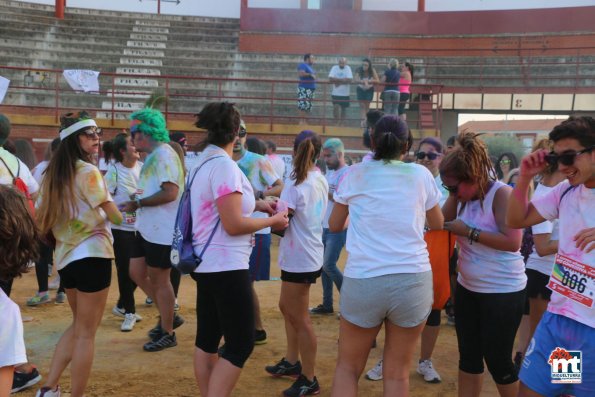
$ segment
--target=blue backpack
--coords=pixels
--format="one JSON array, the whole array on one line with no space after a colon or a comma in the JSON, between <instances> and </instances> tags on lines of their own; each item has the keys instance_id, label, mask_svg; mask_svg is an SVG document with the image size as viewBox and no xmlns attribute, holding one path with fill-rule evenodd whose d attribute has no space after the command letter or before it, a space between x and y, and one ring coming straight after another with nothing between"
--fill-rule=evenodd
<instances>
[{"instance_id":1,"label":"blue backpack","mask_svg":"<svg viewBox=\"0 0 595 397\"><path fill-rule=\"evenodd\" d=\"M218 218L216 224L199 256L194 253L193 244L191 205L191 186L200 169L205 164L211 160L222 156L216 156L206 160L198 167L190 179L186 181L186 187L180 200L175 223L173 239L170 255L170 260L173 266L182 274L189 274L195 271L202 261L202 257L206 249L210 244L220 222L220 218Z\"/></svg>"}]
</instances>

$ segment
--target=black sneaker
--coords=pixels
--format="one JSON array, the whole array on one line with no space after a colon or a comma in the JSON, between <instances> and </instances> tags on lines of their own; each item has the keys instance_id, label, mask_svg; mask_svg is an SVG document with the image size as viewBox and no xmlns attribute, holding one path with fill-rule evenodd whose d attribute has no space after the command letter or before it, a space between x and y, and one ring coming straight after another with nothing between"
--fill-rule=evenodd
<instances>
[{"instance_id":1,"label":"black sneaker","mask_svg":"<svg viewBox=\"0 0 595 397\"><path fill-rule=\"evenodd\" d=\"M320 387L316 377L314 377L312 381L308 380L304 375L300 375L298 379L295 381L291 387L283 391L283 395L287 397L299 397L309 395L316 395L320 393Z\"/></svg>"},{"instance_id":2,"label":"black sneaker","mask_svg":"<svg viewBox=\"0 0 595 397\"><path fill-rule=\"evenodd\" d=\"M160 351L172 347L177 346L177 342L176 338L175 333L169 334L163 333L160 338L151 341L144 344L143 348L145 351L152 352Z\"/></svg>"},{"instance_id":3,"label":"black sneaker","mask_svg":"<svg viewBox=\"0 0 595 397\"><path fill-rule=\"evenodd\" d=\"M302 369L300 361L297 361L294 365L285 360L283 357L278 363L272 366L266 366L264 370L274 377L279 377L286 376L294 378L294 379L299 377L301 373Z\"/></svg>"},{"instance_id":4,"label":"black sneaker","mask_svg":"<svg viewBox=\"0 0 595 397\"><path fill-rule=\"evenodd\" d=\"M266 344L267 342L267 334L265 330L264 329L262 330L255 330L255 342L254 340L255 345L259 345Z\"/></svg>"},{"instance_id":5,"label":"black sneaker","mask_svg":"<svg viewBox=\"0 0 595 397\"><path fill-rule=\"evenodd\" d=\"M327 308L321 304L313 308L310 308L309 312L312 314L319 315L332 315L334 312L333 307Z\"/></svg>"},{"instance_id":6,"label":"black sneaker","mask_svg":"<svg viewBox=\"0 0 595 397\"><path fill-rule=\"evenodd\" d=\"M14 371L14 375L12 384L11 393L15 393L30 387L34 385L40 381L42 377L41 376L36 368L33 368L31 372L25 373Z\"/></svg>"},{"instance_id":7,"label":"black sneaker","mask_svg":"<svg viewBox=\"0 0 595 397\"><path fill-rule=\"evenodd\" d=\"M148 333L149 338L153 341L161 337L164 332L163 331L161 327L160 318L158 318L158 321L155 327L152 328ZM173 324L173 329L176 329L183 325L185 321L184 318L176 313L175 315L174 313Z\"/></svg>"}]
</instances>

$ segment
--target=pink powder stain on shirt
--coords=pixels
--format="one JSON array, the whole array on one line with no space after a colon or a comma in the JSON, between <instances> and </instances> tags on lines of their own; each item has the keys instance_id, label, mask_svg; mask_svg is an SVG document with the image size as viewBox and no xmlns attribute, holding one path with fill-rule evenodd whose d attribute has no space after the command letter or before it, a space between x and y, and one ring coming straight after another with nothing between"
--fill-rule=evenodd
<instances>
[{"instance_id":1,"label":"pink powder stain on shirt","mask_svg":"<svg viewBox=\"0 0 595 397\"><path fill-rule=\"evenodd\" d=\"M214 213L213 203L209 201L205 201L201 205L200 204L198 216L199 214L199 224L204 225L208 224L210 220L212 217L213 211Z\"/></svg>"},{"instance_id":2,"label":"pink powder stain on shirt","mask_svg":"<svg viewBox=\"0 0 595 397\"><path fill-rule=\"evenodd\" d=\"M226 183L224 183L218 187L217 192L218 197L221 197L232 193L236 190L230 188Z\"/></svg>"}]
</instances>

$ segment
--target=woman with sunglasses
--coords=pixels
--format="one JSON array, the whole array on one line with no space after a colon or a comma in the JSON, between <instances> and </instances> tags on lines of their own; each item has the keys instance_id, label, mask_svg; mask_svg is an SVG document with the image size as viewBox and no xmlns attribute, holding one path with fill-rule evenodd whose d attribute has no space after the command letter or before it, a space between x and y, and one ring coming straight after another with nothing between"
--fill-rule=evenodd
<instances>
[{"instance_id":1,"label":"woman with sunglasses","mask_svg":"<svg viewBox=\"0 0 595 397\"><path fill-rule=\"evenodd\" d=\"M466 132L459 135L457 148L444 157L439 167L444 187L451 193L442 208L445 218L445 229L455 234L459 250L459 271L455 293L456 329L459 348L459 375L458 390L459 396L480 396L482 387L484 367L484 359L501 396L516 396L519 384L517 374L512 359L512 353L515 336L524 310L526 278L523 259L519 251L521 243L522 231L508 227L505 222L506 208L512 188L497 180L490 163L486 146L475 133Z\"/></svg>"},{"instance_id":2,"label":"woman with sunglasses","mask_svg":"<svg viewBox=\"0 0 595 397\"><path fill-rule=\"evenodd\" d=\"M69 113L61 118L60 136L61 142L56 153L50 160L41 187L40 205L37 213L41 235L53 234L56 241L54 260L63 284L73 316L73 321L58 342L44 386L37 392L36 397L59 397L61 393L58 384L62 372L70 363L71 373L71 397L82 397L90 374L94 353L94 339L104 311L111 279L111 261L114 257L110 224L122 224L122 215L112 200L102 176L96 166L92 164L92 159L99 152L99 138L101 131L85 111L77 114Z\"/></svg>"},{"instance_id":3,"label":"woman with sunglasses","mask_svg":"<svg viewBox=\"0 0 595 397\"><path fill-rule=\"evenodd\" d=\"M514 174L511 175L511 172L518 168L519 164L517 158L513 153L509 152L505 152L500 155L497 160L495 164L498 179L509 185Z\"/></svg>"},{"instance_id":4,"label":"woman with sunglasses","mask_svg":"<svg viewBox=\"0 0 595 397\"><path fill-rule=\"evenodd\" d=\"M328 225L332 232L341 232L350 223L347 233L348 260L345 268L340 305L341 317L338 359L331 396L357 396L359 378L364 368L374 340L384 323L386 335L383 358L384 395L409 395L409 370L414 350L432 306L432 274L426 244L423 239L425 222L432 229L442 229L443 218L439 205L441 195L431 174L421 165L402 162L411 145L411 136L407 125L396 114L380 118L371 136L374 157L370 161L354 165L344 176L334 195L335 203Z\"/></svg>"}]
</instances>

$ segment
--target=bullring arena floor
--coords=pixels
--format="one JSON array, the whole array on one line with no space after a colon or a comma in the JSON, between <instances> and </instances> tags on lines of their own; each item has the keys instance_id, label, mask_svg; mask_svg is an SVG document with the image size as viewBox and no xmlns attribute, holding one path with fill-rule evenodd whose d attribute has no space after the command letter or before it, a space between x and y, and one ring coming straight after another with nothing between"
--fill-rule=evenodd
<instances>
[{"instance_id":1,"label":"bullring arena floor","mask_svg":"<svg viewBox=\"0 0 595 397\"><path fill-rule=\"evenodd\" d=\"M200 395L193 376L192 363L195 332L195 283L188 277L183 277L180 293L181 313L187 322L177 330L178 346L159 353L147 353L141 349L146 340L146 333L156 322L157 312L155 308L144 304L144 295L137 290L137 312L144 317L131 333L120 333L121 319L112 315L111 310L117 298L117 283L114 270L112 284L103 320L97 334L95 359L86 395L90 397L122 396L129 397L187 397ZM264 371L264 366L275 362L284 355L284 328L282 316L277 307L280 285L280 280L257 283L268 340L267 344L256 347L244 370L232 396L280 396L282 390L290 386L290 380L270 378ZM70 320L70 313L67 304L61 305L50 303L36 307L27 307L24 303L36 290L37 286L33 268L32 272L16 280L11 298L20 305L25 323L25 336L29 360L36 364L42 375L47 373L54 347ZM439 384L426 384L412 366L410 381L411 396L422 397L456 397L456 384L458 355L454 328L444 321L433 358L434 365L444 380ZM329 396L336 360L339 321L336 316L313 316L313 321L318 340L318 351L316 367L317 376L322 388L320 396ZM382 382L372 382L361 377L359 396L382 396ZM373 366L381 355L384 336L382 330L378 338L378 348L372 349L368 361L367 369ZM498 395L494 384L488 374L485 378L483 396L489 397ZM271 277L279 277L277 262L277 242L273 240ZM321 302L321 286L319 282L311 288L311 306ZM67 369L61 381L64 397L69 397L69 370ZM15 397L34 397L36 388L15 394ZM339 262L342 269L346 256L344 251Z\"/></svg>"}]
</instances>

